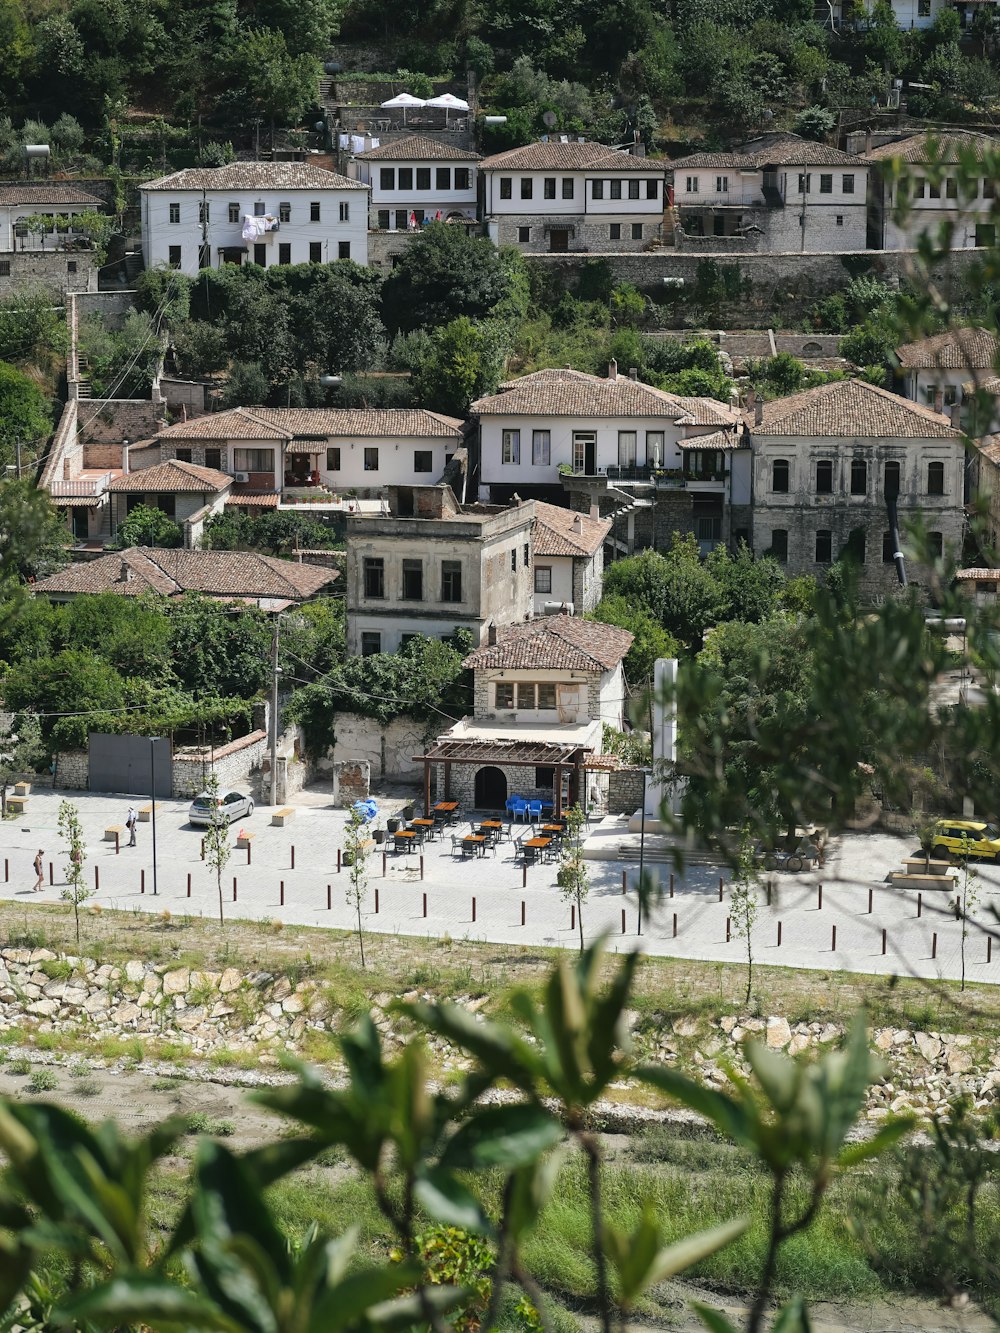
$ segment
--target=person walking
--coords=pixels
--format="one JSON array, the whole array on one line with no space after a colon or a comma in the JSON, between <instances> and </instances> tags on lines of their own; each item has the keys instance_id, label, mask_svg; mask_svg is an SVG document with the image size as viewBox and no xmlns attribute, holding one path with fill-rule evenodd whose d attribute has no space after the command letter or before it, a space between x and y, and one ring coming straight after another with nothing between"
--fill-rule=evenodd
<instances>
[{"instance_id":1,"label":"person walking","mask_svg":"<svg viewBox=\"0 0 1000 1333\"><path fill-rule=\"evenodd\" d=\"M33 892L37 892L42 890L44 884L43 873L43 849L39 849L33 861L33 865L36 875L36 881L33 887Z\"/></svg>"},{"instance_id":2,"label":"person walking","mask_svg":"<svg viewBox=\"0 0 1000 1333\"><path fill-rule=\"evenodd\" d=\"M132 847L136 846L136 836L137 812L134 806L130 804L126 819L126 827L129 832L129 846Z\"/></svg>"}]
</instances>

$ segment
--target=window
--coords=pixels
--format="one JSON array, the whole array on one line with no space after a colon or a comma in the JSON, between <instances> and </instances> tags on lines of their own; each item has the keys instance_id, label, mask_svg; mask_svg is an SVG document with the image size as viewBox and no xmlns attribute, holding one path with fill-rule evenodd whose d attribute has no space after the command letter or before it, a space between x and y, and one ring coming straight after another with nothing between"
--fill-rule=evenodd
<instances>
[{"instance_id":1,"label":"window","mask_svg":"<svg viewBox=\"0 0 1000 1333\"><path fill-rule=\"evenodd\" d=\"M180 269L182 261L182 250L180 246L170 246L168 249L168 264L171 269Z\"/></svg>"},{"instance_id":2,"label":"window","mask_svg":"<svg viewBox=\"0 0 1000 1333\"><path fill-rule=\"evenodd\" d=\"M218 448L206 448L205 453L205 466L213 469L220 470L222 466L222 451Z\"/></svg>"},{"instance_id":3,"label":"window","mask_svg":"<svg viewBox=\"0 0 1000 1333\"><path fill-rule=\"evenodd\" d=\"M843 220L843 215L835 215L835 225L842 227L844 219Z\"/></svg>"},{"instance_id":4,"label":"window","mask_svg":"<svg viewBox=\"0 0 1000 1333\"><path fill-rule=\"evenodd\" d=\"M381 653L381 632L366 631L361 634L361 655L364 657Z\"/></svg>"},{"instance_id":5,"label":"window","mask_svg":"<svg viewBox=\"0 0 1000 1333\"><path fill-rule=\"evenodd\" d=\"M272 448L246 448L236 448L234 458L234 470L237 471L274 473L274 453Z\"/></svg>"},{"instance_id":6,"label":"window","mask_svg":"<svg viewBox=\"0 0 1000 1333\"><path fill-rule=\"evenodd\" d=\"M379 451L377 447L364 447L364 454L363 464L365 472L371 472L378 471L379 465Z\"/></svg>"},{"instance_id":7,"label":"window","mask_svg":"<svg viewBox=\"0 0 1000 1333\"><path fill-rule=\"evenodd\" d=\"M892 533L888 531L883 533L882 552L882 560L884 564L888 564L893 563L895 548L892 538Z\"/></svg>"},{"instance_id":8,"label":"window","mask_svg":"<svg viewBox=\"0 0 1000 1333\"><path fill-rule=\"evenodd\" d=\"M890 460L884 464L883 486L884 494L887 498L898 497L900 490L900 482L901 466L898 461Z\"/></svg>"},{"instance_id":9,"label":"window","mask_svg":"<svg viewBox=\"0 0 1000 1333\"><path fill-rule=\"evenodd\" d=\"M556 687L554 683L539 683L537 687L537 706L539 710L554 710L556 706ZM552 770L536 769L536 786L551 785L551 778ZM550 779L548 783L540 780L538 775L549 771Z\"/></svg>"},{"instance_id":10,"label":"window","mask_svg":"<svg viewBox=\"0 0 1000 1333\"><path fill-rule=\"evenodd\" d=\"M850 490L852 495L865 495L867 491L867 463L862 459L854 458L851 464L851 483Z\"/></svg>"},{"instance_id":11,"label":"window","mask_svg":"<svg viewBox=\"0 0 1000 1333\"><path fill-rule=\"evenodd\" d=\"M395 230L405 231L408 226L408 212L404 209L395 211ZM394 260L399 256L393 256Z\"/></svg>"},{"instance_id":12,"label":"window","mask_svg":"<svg viewBox=\"0 0 1000 1333\"><path fill-rule=\"evenodd\" d=\"M946 192L947 199L957 199L958 195L957 182L956 178L948 177L945 182Z\"/></svg>"},{"instance_id":13,"label":"window","mask_svg":"<svg viewBox=\"0 0 1000 1333\"><path fill-rule=\"evenodd\" d=\"M347 241L338 241L338 260L349 260L351 257L351 243Z\"/></svg>"},{"instance_id":14,"label":"window","mask_svg":"<svg viewBox=\"0 0 1000 1333\"><path fill-rule=\"evenodd\" d=\"M788 460L777 459L772 462L772 471L771 488L772 492L788 494L789 489L789 478L790 472Z\"/></svg>"},{"instance_id":15,"label":"window","mask_svg":"<svg viewBox=\"0 0 1000 1333\"><path fill-rule=\"evenodd\" d=\"M551 461L551 451L550 447L551 437L549 430L532 430L532 464L536 466L549 466Z\"/></svg>"},{"instance_id":16,"label":"window","mask_svg":"<svg viewBox=\"0 0 1000 1333\"><path fill-rule=\"evenodd\" d=\"M604 184L603 180L592 180L592 199L597 200L603 200L604 196Z\"/></svg>"},{"instance_id":17,"label":"window","mask_svg":"<svg viewBox=\"0 0 1000 1333\"><path fill-rule=\"evenodd\" d=\"M384 560L379 557L365 557L363 567L365 597L375 599L381 599L385 597L384 576Z\"/></svg>"},{"instance_id":18,"label":"window","mask_svg":"<svg viewBox=\"0 0 1000 1333\"><path fill-rule=\"evenodd\" d=\"M855 178L854 174L844 174L842 177L842 194L854 194L855 190Z\"/></svg>"},{"instance_id":19,"label":"window","mask_svg":"<svg viewBox=\"0 0 1000 1333\"><path fill-rule=\"evenodd\" d=\"M556 178L544 178L543 183L543 198L555 200L556 196Z\"/></svg>"},{"instance_id":20,"label":"window","mask_svg":"<svg viewBox=\"0 0 1000 1333\"><path fill-rule=\"evenodd\" d=\"M172 224L180 224L180 203L169 203L169 222Z\"/></svg>"},{"instance_id":21,"label":"window","mask_svg":"<svg viewBox=\"0 0 1000 1333\"><path fill-rule=\"evenodd\" d=\"M641 240L643 236L643 223L631 223L631 240Z\"/></svg>"},{"instance_id":22,"label":"window","mask_svg":"<svg viewBox=\"0 0 1000 1333\"><path fill-rule=\"evenodd\" d=\"M278 263L281 265L287 265L291 263L291 247L290 243L279 243L278 250Z\"/></svg>"},{"instance_id":23,"label":"window","mask_svg":"<svg viewBox=\"0 0 1000 1333\"><path fill-rule=\"evenodd\" d=\"M941 195L940 184L932 181L928 181L928 197L932 199L940 199Z\"/></svg>"},{"instance_id":24,"label":"window","mask_svg":"<svg viewBox=\"0 0 1000 1333\"><path fill-rule=\"evenodd\" d=\"M948 407L955 405L958 400L958 391L956 386L945 385L943 392L943 406Z\"/></svg>"},{"instance_id":25,"label":"window","mask_svg":"<svg viewBox=\"0 0 1000 1333\"><path fill-rule=\"evenodd\" d=\"M11 272L11 261L8 259L4 260L0 260L0 276L10 276Z\"/></svg>"},{"instance_id":26,"label":"window","mask_svg":"<svg viewBox=\"0 0 1000 1333\"><path fill-rule=\"evenodd\" d=\"M634 468L636 463L637 431L618 431L618 458L619 466L627 468Z\"/></svg>"},{"instance_id":27,"label":"window","mask_svg":"<svg viewBox=\"0 0 1000 1333\"><path fill-rule=\"evenodd\" d=\"M729 192L729 176L716 176L716 194L724 194Z\"/></svg>"},{"instance_id":28,"label":"window","mask_svg":"<svg viewBox=\"0 0 1000 1333\"><path fill-rule=\"evenodd\" d=\"M817 530L815 537L815 563L820 564L829 564L832 560L832 533L828 530Z\"/></svg>"},{"instance_id":29,"label":"window","mask_svg":"<svg viewBox=\"0 0 1000 1333\"><path fill-rule=\"evenodd\" d=\"M833 463L829 460L818 460L816 464L815 477L815 491L817 495L828 495L833 493Z\"/></svg>"},{"instance_id":30,"label":"window","mask_svg":"<svg viewBox=\"0 0 1000 1333\"><path fill-rule=\"evenodd\" d=\"M495 686L495 706L498 710L503 709L513 709L514 705L514 685L510 682L497 682Z\"/></svg>"},{"instance_id":31,"label":"window","mask_svg":"<svg viewBox=\"0 0 1000 1333\"><path fill-rule=\"evenodd\" d=\"M203 200L198 204L198 218L199 224L206 225L210 222L210 202Z\"/></svg>"},{"instance_id":32,"label":"window","mask_svg":"<svg viewBox=\"0 0 1000 1333\"><path fill-rule=\"evenodd\" d=\"M646 464L653 467L661 467L664 459L664 449L665 433L661 431L652 432L646 431Z\"/></svg>"},{"instance_id":33,"label":"window","mask_svg":"<svg viewBox=\"0 0 1000 1333\"><path fill-rule=\"evenodd\" d=\"M502 431L502 441L501 460L502 464L520 464L520 430L507 429Z\"/></svg>"},{"instance_id":34,"label":"window","mask_svg":"<svg viewBox=\"0 0 1000 1333\"><path fill-rule=\"evenodd\" d=\"M940 461L933 461L928 464L927 475L927 494L937 496L943 496L945 492L944 483L944 463Z\"/></svg>"},{"instance_id":35,"label":"window","mask_svg":"<svg viewBox=\"0 0 1000 1333\"><path fill-rule=\"evenodd\" d=\"M943 540L942 533L937 531L928 532L928 551L931 557L935 559L940 559L943 555Z\"/></svg>"},{"instance_id":36,"label":"window","mask_svg":"<svg viewBox=\"0 0 1000 1333\"><path fill-rule=\"evenodd\" d=\"M820 182L820 194L832 194L833 190L833 177L832 173L821 173L819 178Z\"/></svg>"},{"instance_id":37,"label":"window","mask_svg":"<svg viewBox=\"0 0 1000 1333\"><path fill-rule=\"evenodd\" d=\"M551 594L552 590L552 570L549 566L536 566L534 572L534 590L536 594Z\"/></svg>"},{"instance_id":38,"label":"window","mask_svg":"<svg viewBox=\"0 0 1000 1333\"><path fill-rule=\"evenodd\" d=\"M415 172L416 180L416 189L419 191L429 191L431 188L431 169L428 167L418 167Z\"/></svg>"},{"instance_id":39,"label":"window","mask_svg":"<svg viewBox=\"0 0 1000 1333\"><path fill-rule=\"evenodd\" d=\"M637 179L630 179L628 182L628 198L631 200L638 200L640 197L640 186L641 182Z\"/></svg>"},{"instance_id":40,"label":"window","mask_svg":"<svg viewBox=\"0 0 1000 1333\"><path fill-rule=\"evenodd\" d=\"M609 226L609 239L614 241L621 240L621 223L611 223Z\"/></svg>"},{"instance_id":41,"label":"window","mask_svg":"<svg viewBox=\"0 0 1000 1333\"><path fill-rule=\"evenodd\" d=\"M192 463L192 450L189 448L179 448L175 450L175 459L180 462Z\"/></svg>"},{"instance_id":42,"label":"window","mask_svg":"<svg viewBox=\"0 0 1000 1333\"><path fill-rule=\"evenodd\" d=\"M787 530L781 529L774 529L771 535L772 540L771 543L770 554L777 560L782 563L787 563L788 545L788 534Z\"/></svg>"},{"instance_id":43,"label":"window","mask_svg":"<svg viewBox=\"0 0 1000 1333\"><path fill-rule=\"evenodd\" d=\"M413 169L400 167L398 174L398 187L400 191L409 191L413 189Z\"/></svg>"},{"instance_id":44,"label":"window","mask_svg":"<svg viewBox=\"0 0 1000 1333\"><path fill-rule=\"evenodd\" d=\"M339 446L336 447L329 447L326 452L326 467L327 471L337 471L341 470L341 450Z\"/></svg>"},{"instance_id":45,"label":"window","mask_svg":"<svg viewBox=\"0 0 1000 1333\"><path fill-rule=\"evenodd\" d=\"M253 211L254 216L265 216L266 210L264 201L260 200L254 202Z\"/></svg>"},{"instance_id":46,"label":"window","mask_svg":"<svg viewBox=\"0 0 1000 1333\"><path fill-rule=\"evenodd\" d=\"M516 572L517 568L517 550L515 546L510 553L510 568L512 573Z\"/></svg>"},{"instance_id":47,"label":"window","mask_svg":"<svg viewBox=\"0 0 1000 1333\"><path fill-rule=\"evenodd\" d=\"M526 244L530 242L530 238L531 230L529 226L518 226L518 243Z\"/></svg>"},{"instance_id":48,"label":"window","mask_svg":"<svg viewBox=\"0 0 1000 1333\"><path fill-rule=\"evenodd\" d=\"M309 263L323 263L322 242L309 242Z\"/></svg>"},{"instance_id":49,"label":"window","mask_svg":"<svg viewBox=\"0 0 1000 1333\"><path fill-rule=\"evenodd\" d=\"M256 243L253 248L253 261L255 265L265 267L267 263L267 246L263 243Z\"/></svg>"},{"instance_id":50,"label":"window","mask_svg":"<svg viewBox=\"0 0 1000 1333\"><path fill-rule=\"evenodd\" d=\"M77 274L77 261L72 260L67 262L67 274Z\"/></svg>"},{"instance_id":51,"label":"window","mask_svg":"<svg viewBox=\"0 0 1000 1333\"><path fill-rule=\"evenodd\" d=\"M924 199L926 190L926 180L922 177L917 177L914 182L913 191L914 197L918 199Z\"/></svg>"},{"instance_id":52,"label":"window","mask_svg":"<svg viewBox=\"0 0 1000 1333\"><path fill-rule=\"evenodd\" d=\"M339 220L342 224L350 221L350 206L348 201L341 201L339 204Z\"/></svg>"},{"instance_id":53,"label":"window","mask_svg":"<svg viewBox=\"0 0 1000 1333\"><path fill-rule=\"evenodd\" d=\"M996 243L996 224L990 223L977 223L975 229L975 243L976 247L993 247Z\"/></svg>"},{"instance_id":54,"label":"window","mask_svg":"<svg viewBox=\"0 0 1000 1333\"><path fill-rule=\"evenodd\" d=\"M992 178L988 177L983 178L983 199L991 199L995 197L995 183Z\"/></svg>"},{"instance_id":55,"label":"window","mask_svg":"<svg viewBox=\"0 0 1000 1333\"><path fill-rule=\"evenodd\" d=\"M500 178L500 198L503 200L510 200L512 197L512 178Z\"/></svg>"},{"instance_id":56,"label":"window","mask_svg":"<svg viewBox=\"0 0 1000 1333\"><path fill-rule=\"evenodd\" d=\"M534 683L527 683L521 682L517 684L517 705L518 709L525 709L532 710L535 708L536 696L536 688Z\"/></svg>"},{"instance_id":57,"label":"window","mask_svg":"<svg viewBox=\"0 0 1000 1333\"><path fill-rule=\"evenodd\" d=\"M918 17L930 17L931 13L931 0L918 0Z\"/></svg>"},{"instance_id":58,"label":"window","mask_svg":"<svg viewBox=\"0 0 1000 1333\"><path fill-rule=\"evenodd\" d=\"M654 179L648 179L646 182L646 198L654 200L658 198L658 182Z\"/></svg>"},{"instance_id":59,"label":"window","mask_svg":"<svg viewBox=\"0 0 1000 1333\"><path fill-rule=\"evenodd\" d=\"M310 201L310 222L317 222L321 221L321 205L320 201Z\"/></svg>"},{"instance_id":60,"label":"window","mask_svg":"<svg viewBox=\"0 0 1000 1333\"><path fill-rule=\"evenodd\" d=\"M441 567L441 601L445 603L460 603L462 599L462 570L460 561L444 560Z\"/></svg>"},{"instance_id":61,"label":"window","mask_svg":"<svg viewBox=\"0 0 1000 1333\"><path fill-rule=\"evenodd\" d=\"M561 185L561 195L563 200L572 200L575 196L575 182L573 178L562 178Z\"/></svg>"},{"instance_id":62,"label":"window","mask_svg":"<svg viewBox=\"0 0 1000 1333\"><path fill-rule=\"evenodd\" d=\"M934 407L937 393L937 385L933 383L928 383L924 390L927 403L929 406Z\"/></svg>"},{"instance_id":63,"label":"window","mask_svg":"<svg viewBox=\"0 0 1000 1333\"><path fill-rule=\"evenodd\" d=\"M240 207L238 203L231 201L228 205L228 221L230 224L239 223L240 219Z\"/></svg>"},{"instance_id":64,"label":"window","mask_svg":"<svg viewBox=\"0 0 1000 1333\"><path fill-rule=\"evenodd\" d=\"M622 181L619 179L614 179L609 182L610 188L610 198L613 200L620 200L622 197Z\"/></svg>"},{"instance_id":65,"label":"window","mask_svg":"<svg viewBox=\"0 0 1000 1333\"><path fill-rule=\"evenodd\" d=\"M802 173L798 173L798 194L806 194L810 192L811 180L811 175Z\"/></svg>"},{"instance_id":66,"label":"window","mask_svg":"<svg viewBox=\"0 0 1000 1333\"><path fill-rule=\"evenodd\" d=\"M289 202L281 202L279 205L278 215L280 223L289 223L291 215L291 207Z\"/></svg>"},{"instance_id":67,"label":"window","mask_svg":"<svg viewBox=\"0 0 1000 1333\"><path fill-rule=\"evenodd\" d=\"M454 187L455 191L468 191L471 187L471 176L469 168L454 168Z\"/></svg>"},{"instance_id":68,"label":"window","mask_svg":"<svg viewBox=\"0 0 1000 1333\"><path fill-rule=\"evenodd\" d=\"M523 547L523 553L522 557L523 561L523 566L526 570L529 566L530 560L530 543L526 542Z\"/></svg>"},{"instance_id":69,"label":"window","mask_svg":"<svg viewBox=\"0 0 1000 1333\"><path fill-rule=\"evenodd\" d=\"M403 559L402 564L402 599L410 601L423 601L423 574L422 561L418 559Z\"/></svg>"},{"instance_id":70,"label":"window","mask_svg":"<svg viewBox=\"0 0 1000 1333\"><path fill-rule=\"evenodd\" d=\"M842 553L852 560L859 564L866 564L866 537L864 528L856 528L851 531Z\"/></svg>"},{"instance_id":71,"label":"window","mask_svg":"<svg viewBox=\"0 0 1000 1333\"><path fill-rule=\"evenodd\" d=\"M435 188L444 191L451 191L451 167L438 167L435 171Z\"/></svg>"},{"instance_id":72,"label":"window","mask_svg":"<svg viewBox=\"0 0 1000 1333\"><path fill-rule=\"evenodd\" d=\"M689 176L686 179L686 192L691 194L699 192L699 178L696 176L693 177Z\"/></svg>"},{"instance_id":73,"label":"window","mask_svg":"<svg viewBox=\"0 0 1000 1333\"><path fill-rule=\"evenodd\" d=\"M432 450L414 450L414 473L431 473L433 470L433 454Z\"/></svg>"},{"instance_id":74,"label":"window","mask_svg":"<svg viewBox=\"0 0 1000 1333\"><path fill-rule=\"evenodd\" d=\"M533 196L533 179L530 177L522 177L520 180L520 198L523 200L530 200Z\"/></svg>"}]
</instances>

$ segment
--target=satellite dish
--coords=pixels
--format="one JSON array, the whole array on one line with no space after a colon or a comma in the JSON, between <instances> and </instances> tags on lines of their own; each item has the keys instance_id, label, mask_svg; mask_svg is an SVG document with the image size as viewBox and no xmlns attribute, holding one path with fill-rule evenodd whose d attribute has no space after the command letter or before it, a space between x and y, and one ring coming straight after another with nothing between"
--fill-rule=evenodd
<instances>
[{"instance_id":1,"label":"satellite dish","mask_svg":"<svg viewBox=\"0 0 1000 1333\"><path fill-rule=\"evenodd\" d=\"M558 119L556 115L553 111L549 110L542 114L542 120L546 127L550 129L556 125Z\"/></svg>"}]
</instances>

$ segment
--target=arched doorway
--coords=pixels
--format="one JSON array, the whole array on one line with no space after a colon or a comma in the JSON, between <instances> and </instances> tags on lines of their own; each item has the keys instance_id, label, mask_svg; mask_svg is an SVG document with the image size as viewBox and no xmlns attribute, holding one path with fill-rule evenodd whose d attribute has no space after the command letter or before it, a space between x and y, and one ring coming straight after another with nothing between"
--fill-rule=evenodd
<instances>
[{"instance_id":1,"label":"arched doorway","mask_svg":"<svg viewBox=\"0 0 1000 1333\"><path fill-rule=\"evenodd\" d=\"M485 810L502 810L505 806L508 793L507 780L503 770L493 766L488 766L477 770L475 777L475 808Z\"/></svg>"}]
</instances>

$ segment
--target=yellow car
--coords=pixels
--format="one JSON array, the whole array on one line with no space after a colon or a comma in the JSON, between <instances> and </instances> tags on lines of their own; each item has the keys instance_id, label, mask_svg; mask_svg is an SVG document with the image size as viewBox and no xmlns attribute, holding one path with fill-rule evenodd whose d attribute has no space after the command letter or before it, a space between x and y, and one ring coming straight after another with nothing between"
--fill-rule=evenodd
<instances>
[{"instance_id":1,"label":"yellow car","mask_svg":"<svg viewBox=\"0 0 1000 1333\"><path fill-rule=\"evenodd\" d=\"M938 820L935 825L932 852L947 852L952 858L972 857L996 860L1000 855L1000 829L982 820Z\"/></svg>"}]
</instances>

